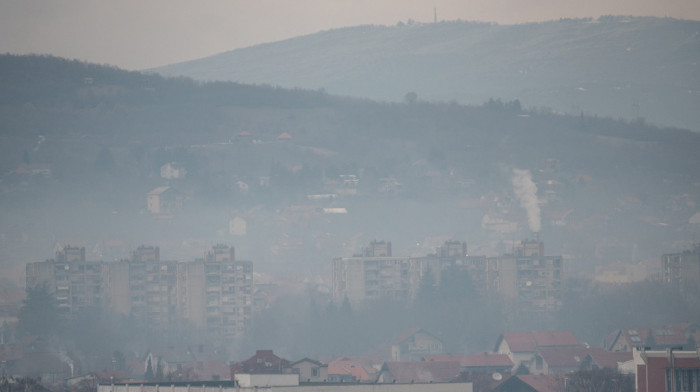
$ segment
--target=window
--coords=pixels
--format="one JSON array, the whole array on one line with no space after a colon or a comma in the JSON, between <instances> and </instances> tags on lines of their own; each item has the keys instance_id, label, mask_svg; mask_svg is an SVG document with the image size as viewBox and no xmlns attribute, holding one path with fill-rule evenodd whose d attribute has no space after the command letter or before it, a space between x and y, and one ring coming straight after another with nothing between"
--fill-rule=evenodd
<instances>
[{"instance_id":1,"label":"window","mask_svg":"<svg viewBox=\"0 0 700 392\"><path fill-rule=\"evenodd\" d=\"M675 382L676 386L675 391L678 392L693 392L695 391L694 387L697 381L697 375L698 371L695 369L675 369Z\"/></svg>"},{"instance_id":2,"label":"window","mask_svg":"<svg viewBox=\"0 0 700 392\"><path fill-rule=\"evenodd\" d=\"M319 368L315 367L313 367L312 370L312 376L314 377L318 377L319 375Z\"/></svg>"}]
</instances>

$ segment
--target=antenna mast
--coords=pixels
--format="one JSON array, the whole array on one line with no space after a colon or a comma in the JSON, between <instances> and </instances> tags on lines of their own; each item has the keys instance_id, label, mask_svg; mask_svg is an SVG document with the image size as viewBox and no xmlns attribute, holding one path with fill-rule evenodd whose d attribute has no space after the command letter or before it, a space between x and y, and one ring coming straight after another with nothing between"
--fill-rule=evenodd
<instances>
[{"instance_id":1,"label":"antenna mast","mask_svg":"<svg viewBox=\"0 0 700 392\"><path fill-rule=\"evenodd\" d=\"M437 23L437 10L435 6L434 9L434 23Z\"/></svg>"}]
</instances>

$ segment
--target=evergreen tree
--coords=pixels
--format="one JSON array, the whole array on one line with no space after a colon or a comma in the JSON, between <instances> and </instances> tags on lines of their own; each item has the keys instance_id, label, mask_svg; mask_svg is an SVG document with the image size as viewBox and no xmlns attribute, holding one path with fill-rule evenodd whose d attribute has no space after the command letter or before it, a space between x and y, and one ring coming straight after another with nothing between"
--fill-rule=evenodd
<instances>
[{"instance_id":1,"label":"evergreen tree","mask_svg":"<svg viewBox=\"0 0 700 392\"><path fill-rule=\"evenodd\" d=\"M20 310L18 318L18 332L20 336L25 335L37 336L46 338L54 336L60 333L63 322L63 318L53 295L46 286L39 286L35 288L28 288L26 297Z\"/></svg>"},{"instance_id":2,"label":"evergreen tree","mask_svg":"<svg viewBox=\"0 0 700 392\"><path fill-rule=\"evenodd\" d=\"M438 294L435 284L436 282L435 277L431 269L429 267L423 274L418 290L417 295L417 299L419 303L424 304L432 304L436 302Z\"/></svg>"},{"instance_id":3,"label":"evergreen tree","mask_svg":"<svg viewBox=\"0 0 700 392\"><path fill-rule=\"evenodd\" d=\"M150 381L154 379L155 377L153 370L152 365L151 357L149 357L147 362L147 366L146 371L144 377L145 379Z\"/></svg>"},{"instance_id":4,"label":"evergreen tree","mask_svg":"<svg viewBox=\"0 0 700 392\"><path fill-rule=\"evenodd\" d=\"M161 381L164 379L164 375L162 362L160 356L158 359L157 365L156 367L155 378L157 381Z\"/></svg>"}]
</instances>

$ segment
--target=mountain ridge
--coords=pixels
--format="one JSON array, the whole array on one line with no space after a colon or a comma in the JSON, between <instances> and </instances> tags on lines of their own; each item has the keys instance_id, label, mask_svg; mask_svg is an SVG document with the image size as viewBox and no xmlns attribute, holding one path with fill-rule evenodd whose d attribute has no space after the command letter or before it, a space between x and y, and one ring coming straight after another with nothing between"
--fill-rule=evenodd
<instances>
[{"instance_id":1,"label":"mountain ridge","mask_svg":"<svg viewBox=\"0 0 700 392\"><path fill-rule=\"evenodd\" d=\"M655 124L699 130L700 116L695 109L700 105L700 22L663 18L638 18L609 16L596 19L565 19L557 21L509 25L459 21L398 26L360 26L336 29L231 51L204 58L157 68L150 70L169 76L182 75L201 80L221 80L328 91L333 94L359 97L382 101L402 101L408 92L415 92L420 100L481 104L491 98L500 98L505 101L519 99L525 107L547 107L564 113L608 116L627 119L643 118Z\"/></svg>"}]
</instances>

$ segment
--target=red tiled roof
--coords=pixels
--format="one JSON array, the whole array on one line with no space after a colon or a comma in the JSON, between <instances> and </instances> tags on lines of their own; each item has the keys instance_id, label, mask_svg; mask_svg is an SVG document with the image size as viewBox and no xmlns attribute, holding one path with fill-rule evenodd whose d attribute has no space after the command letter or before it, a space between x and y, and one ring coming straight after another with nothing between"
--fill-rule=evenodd
<instances>
[{"instance_id":1,"label":"red tiled roof","mask_svg":"<svg viewBox=\"0 0 700 392\"><path fill-rule=\"evenodd\" d=\"M400 335L391 343L394 344L399 344L410 337L421 331L421 329L419 328L414 328L408 331L407 331L401 335Z\"/></svg>"},{"instance_id":2,"label":"red tiled roof","mask_svg":"<svg viewBox=\"0 0 700 392\"><path fill-rule=\"evenodd\" d=\"M459 376L461 371L459 363L455 361L441 362L410 361L408 362L386 362L382 368L382 372L389 370L396 383L431 383L450 382Z\"/></svg>"},{"instance_id":3,"label":"red tiled roof","mask_svg":"<svg viewBox=\"0 0 700 392\"><path fill-rule=\"evenodd\" d=\"M424 357L426 361L439 362L458 361L462 368L475 367L513 367L513 363L509 357L505 354L481 353L483 354L469 355L433 355Z\"/></svg>"},{"instance_id":4,"label":"red tiled roof","mask_svg":"<svg viewBox=\"0 0 700 392\"><path fill-rule=\"evenodd\" d=\"M519 375L515 376L525 383L533 388L538 392L556 392L560 390L558 387L560 383L556 375Z\"/></svg>"},{"instance_id":5,"label":"red tiled roof","mask_svg":"<svg viewBox=\"0 0 700 392\"><path fill-rule=\"evenodd\" d=\"M286 366L290 363L288 360L281 358L275 355L272 350L257 350L255 355L244 361L237 363L232 366L232 372L237 373L241 372L244 373L259 374L280 373L282 372L282 368Z\"/></svg>"},{"instance_id":6,"label":"red tiled roof","mask_svg":"<svg viewBox=\"0 0 700 392\"><path fill-rule=\"evenodd\" d=\"M535 331L531 332L506 332L501 335L498 340L495 349L496 351L503 340L505 340L511 352L534 352L537 348L548 347L574 347L582 345L572 333L567 331Z\"/></svg>"},{"instance_id":7,"label":"red tiled roof","mask_svg":"<svg viewBox=\"0 0 700 392\"><path fill-rule=\"evenodd\" d=\"M606 348L611 349L613 344L621 337L627 342L633 346L645 346L662 347L681 346L687 343L686 330L694 324L689 323L682 323L678 324L670 324L660 328L626 328L618 330L610 334L606 340ZM653 343L650 339L650 335L653 335Z\"/></svg>"},{"instance_id":8,"label":"red tiled roof","mask_svg":"<svg viewBox=\"0 0 700 392\"><path fill-rule=\"evenodd\" d=\"M538 354L548 365L550 369L556 367L579 367L589 353L596 350L603 351L602 349L591 349L583 347L577 347L573 348L544 348L538 350Z\"/></svg>"},{"instance_id":9,"label":"red tiled roof","mask_svg":"<svg viewBox=\"0 0 700 392\"><path fill-rule=\"evenodd\" d=\"M369 372L361 362L347 357L341 357L331 361L328 365L328 374L331 375L337 374L344 375L352 375L357 381L374 381L374 372Z\"/></svg>"},{"instance_id":10,"label":"red tiled roof","mask_svg":"<svg viewBox=\"0 0 700 392\"><path fill-rule=\"evenodd\" d=\"M654 337L654 342L658 345L668 346L675 345L682 345L687 342L687 338L685 334L685 328L679 324L675 324L660 328L653 328L652 330Z\"/></svg>"},{"instance_id":11,"label":"red tiled roof","mask_svg":"<svg viewBox=\"0 0 700 392\"><path fill-rule=\"evenodd\" d=\"M511 352L530 352L535 351L536 346L534 340L529 332L507 332L502 334L502 339L506 341L509 347Z\"/></svg>"},{"instance_id":12,"label":"red tiled roof","mask_svg":"<svg viewBox=\"0 0 700 392\"><path fill-rule=\"evenodd\" d=\"M570 331L535 331L531 333L537 347L574 346L580 346L581 344L575 336Z\"/></svg>"}]
</instances>

